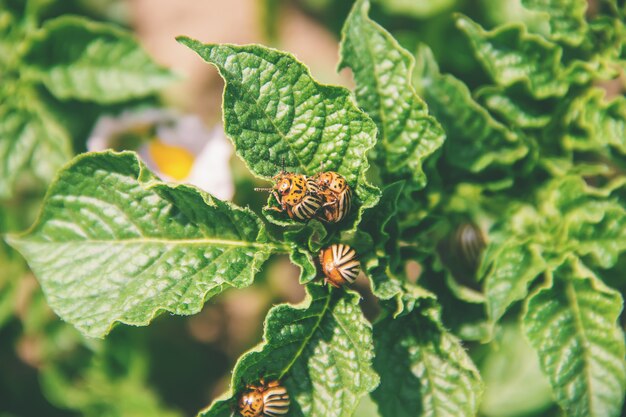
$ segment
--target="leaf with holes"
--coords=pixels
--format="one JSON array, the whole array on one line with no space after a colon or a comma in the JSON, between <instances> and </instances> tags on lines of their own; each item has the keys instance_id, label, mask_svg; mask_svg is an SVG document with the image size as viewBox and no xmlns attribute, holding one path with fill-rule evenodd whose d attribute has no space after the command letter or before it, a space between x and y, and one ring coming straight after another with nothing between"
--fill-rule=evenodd
<instances>
[{"instance_id":1,"label":"leaf with holes","mask_svg":"<svg viewBox=\"0 0 626 417\"><path fill-rule=\"evenodd\" d=\"M624 335L617 322L624 301L619 293L607 287L577 259L572 258L554 272L554 276L533 294L527 303L524 319L525 330L531 344L538 353L542 368L549 378L558 403L571 417L620 417L626 388L626 372Z\"/></svg>"},{"instance_id":2,"label":"leaf with holes","mask_svg":"<svg viewBox=\"0 0 626 417\"><path fill-rule=\"evenodd\" d=\"M255 175L269 179L278 173L283 157L287 171L312 175L320 171L335 171L344 176L362 203L361 209L374 206L378 198L378 190L365 181L365 173L369 166L366 154L375 144L376 126L368 116L357 108L348 90L341 87L322 85L314 80L305 66L289 54L257 45L242 46L222 44L204 44L186 37L179 37L178 41L196 52L206 61L216 66L227 84L224 91L223 106L226 132L233 142L237 152Z\"/></svg>"},{"instance_id":3,"label":"leaf with holes","mask_svg":"<svg viewBox=\"0 0 626 417\"><path fill-rule=\"evenodd\" d=\"M10 243L24 255L40 282L50 305L56 313L88 336L104 337L116 321L133 325L147 325L161 310L184 315L199 312L206 299L230 287L242 288L249 285L263 262L276 247L264 238L264 230L259 220L252 212L218 200L189 186L175 186L162 183L149 172L133 153L104 152L80 155L61 172L50 188L37 222L25 235L10 237Z\"/></svg>"},{"instance_id":4,"label":"leaf with holes","mask_svg":"<svg viewBox=\"0 0 626 417\"><path fill-rule=\"evenodd\" d=\"M26 50L23 57L25 69L24 73L31 79L42 82L58 99L75 99L93 101L101 103L114 103L148 95L156 92L174 80L171 73L154 62L129 33L109 24L100 23L76 16L63 16L47 21L42 28L26 41Z\"/></svg>"},{"instance_id":5,"label":"leaf with holes","mask_svg":"<svg viewBox=\"0 0 626 417\"><path fill-rule=\"evenodd\" d=\"M202 417L230 417L247 384L256 385L262 376L267 380L279 379L288 391L290 398L289 417L351 417L361 398L377 386L379 378L370 365L373 355L371 327L362 315L359 305L359 294L309 284L307 298L302 305L295 307L285 304L274 307L268 314L265 322L264 343L241 357L234 369L230 391L198 415Z\"/></svg>"},{"instance_id":6,"label":"leaf with holes","mask_svg":"<svg viewBox=\"0 0 626 417\"><path fill-rule=\"evenodd\" d=\"M348 67L352 69L357 86L355 92L359 104L377 124L380 134L376 152L387 174L394 176L408 176L419 186L425 185L426 178L422 168L423 161L441 147L445 135L440 125L428 112L427 106L417 95L411 83L414 59L386 30L368 18L369 1L358 0L355 4L343 28L341 48L341 61L339 68Z\"/></svg>"}]
</instances>

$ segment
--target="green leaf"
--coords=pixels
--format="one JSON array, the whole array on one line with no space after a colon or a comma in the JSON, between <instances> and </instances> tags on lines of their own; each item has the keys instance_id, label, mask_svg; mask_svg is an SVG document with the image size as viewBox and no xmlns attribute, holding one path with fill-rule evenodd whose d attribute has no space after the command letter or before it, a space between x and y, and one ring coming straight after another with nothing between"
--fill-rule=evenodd
<instances>
[{"instance_id":1,"label":"green leaf","mask_svg":"<svg viewBox=\"0 0 626 417\"><path fill-rule=\"evenodd\" d=\"M484 291L487 301L487 311L492 324L496 323L504 314L511 304L526 297L530 283L548 267L541 255L541 247L530 240L523 241L519 237L515 236L502 242L492 242L486 251L483 265L489 269L484 279Z\"/></svg>"},{"instance_id":2,"label":"green leaf","mask_svg":"<svg viewBox=\"0 0 626 417\"><path fill-rule=\"evenodd\" d=\"M620 417L626 388L626 372L624 334L616 322L624 303L619 293L607 287L577 259L571 259L554 272L554 276L528 300L524 320L525 331L533 347L537 350L542 368L548 376L558 402L570 417Z\"/></svg>"},{"instance_id":3,"label":"green leaf","mask_svg":"<svg viewBox=\"0 0 626 417\"><path fill-rule=\"evenodd\" d=\"M416 68L414 80L433 113L443 126L447 137L444 147L444 152L449 163L459 168L475 173L494 167L508 167L527 155L528 147L519 135L494 119L484 108L473 99L469 90L463 82L450 75L441 75L431 52L426 46L421 45L417 55L419 64Z\"/></svg>"},{"instance_id":4,"label":"green leaf","mask_svg":"<svg viewBox=\"0 0 626 417\"><path fill-rule=\"evenodd\" d=\"M316 266L318 254L327 235L326 229L320 221L312 220L296 230L289 230L284 233L285 240L291 244L290 260L301 268L300 283L305 284L317 278L318 278L318 271Z\"/></svg>"},{"instance_id":5,"label":"green leaf","mask_svg":"<svg viewBox=\"0 0 626 417\"><path fill-rule=\"evenodd\" d=\"M373 353L371 327L361 313L358 294L348 291L325 288L315 285L309 285L307 298L302 305L295 307L285 304L274 307L268 314L265 322L264 343L243 356L237 364L233 373L231 390L199 415L203 417L230 417L238 399L247 384L256 384L262 376L267 380L279 379L287 389L291 400L289 417L351 417L362 397L378 385L378 377L371 367Z\"/></svg>"},{"instance_id":6,"label":"green leaf","mask_svg":"<svg viewBox=\"0 0 626 417\"><path fill-rule=\"evenodd\" d=\"M369 2L361 0L356 2L343 28L342 35L340 69L348 66L352 69L356 84L356 96L359 104L377 124L380 135L376 151L387 173L411 177L419 187L425 185L426 178L422 168L423 161L437 150L443 143L445 134L437 121L428 114L427 106L417 95L411 83L414 59L386 30L368 18Z\"/></svg>"},{"instance_id":7,"label":"green leaf","mask_svg":"<svg viewBox=\"0 0 626 417\"><path fill-rule=\"evenodd\" d=\"M372 397L378 404L381 417L448 416L455 417L476 415L483 388L481 380L477 370L458 339L442 328L438 311L427 302L418 304L414 310L405 309L404 315L395 319L390 315L374 325L375 352L374 367L380 375L381 382L378 388L372 393Z\"/></svg>"},{"instance_id":8,"label":"green leaf","mask_svg":"<svg viewBox=\"0 0 626 417\"><path fill-rule=\"evenodd\" d=\"M571 101L566 114L562 122L565 128L563 135L564 146L569 149L585 151L591 151L608 146L613 147L621 153L626 155L626 140L624 133L626 126L626 97L618 96L611 100L606 99L606 92L599 88L591 88Z\"/></svg>"},{"instance_id":9,"label":"green leaf","mask_svg":"<svg viewBox=\"0 0 626 417\"><path fill-rule=\"evenodd\" d=\"M364 271L371 281L373 293L380 299L390 299L401 291L401 281L394 273L399 262L399 251L397 239L398 235L397 212L398 201L402 194L405 185L405 181L399 181L389 185L383 189L380 201L375 209L365 213L363 225L359 230L368 234L368 239L364 239L361 235L356 234L353 246L359 255ZM363 242L372 242L371 247L361 249Z\"/></svg>"},{"instance_id":10,"label":"green leaf","mask_svg":"<svg viewBox=\"0 0 626 417\"><path fill-rule=\"evenodd\" d=\"M4 96L0 101L0 199L10 198L14 194L18 181L26 175L32 175L45 184L49 183L55 173L72 155L70 139L65 129L57 123L40 103L30 90L11 89L10 91L4 90L0 92L0 96Z\"/></svg>"},{"instance_id":11,"label":"green leaf","mask_svg":"<svg viewBox=\"0 0 626 417\"><path fill-rule=\"evenodd\" d=\"M369 166L366 154L375 144L376 126L368 116L357 108L346 88L322 85L315 81L306 67L290 54L257 45L238 46L234 45L207 44L185 37L179 37L178 41L196 52L206 61L216 66L227 84L224 91L223 106L226 132L233 142L237 152L255 175L269 179L279 172L282 157L284 158L286 170L311 175L320 171L322 162L324 171L335 171L344 176L362 203L362 208L372 207L378 199L378 190L366 182L365 173Z\"/></svg>"},{"instance_id":12,"label":"green leaf","mask_svg":"<svg viewBox=\"0 0 626 417\"><path fill-rule=\"evenodd\" d=\"M477 91L476 94L479 99L492 113L497 114L502 117L505 121L523 129L542 128L549 124L552 119L552 109L545 109L541 102L535 101L516 93L510 89L503 89L499 87L488 86Z\"/></svg>"},{"instance_id":13,"label":"green leaf","mask_svg":"<svg viewBox=\"0 0 626 417\"><path fill-rule=\"evenodd\" d=\"M585 15L587 8L587 0L521 0L522 4L528 8L537 11L542 12L549 17L549 23L551 31L551 38L573 46L579 45L583 40L587 30L587 25Z\"/></svg>"},{"instance_id":14,"label":"green leaf","mask_svg":"<svg viewBox=\"0 0 626 417\"><path fill-rule=\"evenodd\" d=\"M562 49L558 46L547 41L539 35L529 34L523 24L515 24L500 26L492 31L486 31L479 25L467 17L461 15L457 20L457 25L466 35L472 47L477 58L498 86L508 87L517 83L523 84L534 97L539 99L562 96L568 91L569 83L565 78L560 62L562 53Z\"/></svg>"},{"instance_id":15,"label":"green leaf","mask_svg":"<svg viewBox=\"0 0 626 417\"><path fill-rule=\"evenodd\" d=\"M174 78L169 71L157 65L140 46L131 34L112 25L95 22L78 16L63 16L44 23L43 27L28 40L23 58L26 74L32 79L43 82L53 95L60 99L75 99L105 103L114 103L148 95L156 92L171 82Z\"/></svg>"},{"instance_id":16,"label":"green leaf","mask_svg":"<svg viewBox=\"0 0 626 417\"><path fill-rule=\"evenodd\" d=\"M230 287L242 288L251 284L255 274L275 246L265 241L263 228L253 212L220 201L189 186L163 184L149 172L133 153L104 152L80 155L61 172L48 191L39 219L27 234L10 238L10 243L22 253L40 281L50 305L56 313L88 336L104 337L116 321L133 325L147 325L161 310L184 315L199 312L206 299Z\"/></svg>"}]
</instances>

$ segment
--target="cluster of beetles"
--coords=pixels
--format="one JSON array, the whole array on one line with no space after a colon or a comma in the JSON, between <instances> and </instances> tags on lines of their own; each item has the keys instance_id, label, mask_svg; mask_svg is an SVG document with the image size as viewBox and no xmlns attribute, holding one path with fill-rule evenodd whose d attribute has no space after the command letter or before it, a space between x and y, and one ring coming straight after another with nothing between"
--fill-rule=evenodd
<instances>
[{"instance_id":1,"label":"cluster of beetles","mask_svg":"<svg viewBox=\"0 0 626 417\"><path fill-rule=\"evenodd\" d=\"M279 206L270 206L266 209L286 213L290 218L301 221L317 219L330 223L337 223L346 217L350 210L352 202L352 191L345 178L336 172L323 171L311 177L285 171L283 162L283 168L273 179L275 185L270 188L256 188L257 191L269 191L274 197ZM277 381L267 382L261 377L259 385L247 385L246 390L240 397L238 403L239 413L244 417L274 417L288 414L290 400L286 388ZM325 277L323 282L337 288L355 281L360 271L360 263L353 248L344 244L334 244L321 250L319 254L320 266Z\"/></svg>"}]
</instances>

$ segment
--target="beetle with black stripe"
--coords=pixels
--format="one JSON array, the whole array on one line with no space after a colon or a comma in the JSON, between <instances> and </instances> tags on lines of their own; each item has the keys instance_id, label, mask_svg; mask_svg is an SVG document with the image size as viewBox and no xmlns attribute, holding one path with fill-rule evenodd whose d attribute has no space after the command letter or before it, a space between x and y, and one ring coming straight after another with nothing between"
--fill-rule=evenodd
<instances>
[{"instance_id":1,"label":"beetle with black stripe","mask_svg":"<svg viewBox=\"0 0 626 417\"><path fill-rule=\"evenodd\" d=\"M270 206L266 209L281 212L286 211L290 218L302 221L306 221L315 217L322 206L323 202L317 182L313 179L301 174L292 173L284 171L284 160L283 163L283 168L277 175L272 178L275 184L272 188L255 188L255 191L268 191L274 196L279 206Z\"/></svg>"},{"instance_id":2,"label":"beetle with black stripe","mask_svg":"<svg viewBox=\"0 0 626 417\"><path fill-rule=\"evenodd\" d=\"M273 381L266 383L262 377L258 386L252 385L246 385L247 390L240 398L238 403L239 409L239 413L244 417L272 417L283 416L287 414L289 410L290 400L288 393L285 387L281 385L279 381Z\"/></svg>"},{"instance_id":3,"label":"beetle with black stripe","mask_svg":"<svg viewBox=\"0 0 626 417\"><path fill-rule=\"evenodd\" d=\"M325 275L324 284L328 283L334 287L338 288L346 284L350 284L354 282L358 276L360 271L360 263L357 258L355 250L349 246L344 244L334 244L321 250L319 254L319 258L323 274Z\"/></svg>"},{"instance_id":4,"label":"beetle with black stripe","mask_svg":"<svg viewBox=\"0 0 626 417\"><path fill-rule=\"evenodd\" d=\"M322 210L321 214L323 219L331 223L336 223L342 220L349 212L351 208L352 196L352 191L345 178L336 172L330 171L317 173L313 178L318 188L318 192L323 201Z\"/></svg>"}]
</instances>

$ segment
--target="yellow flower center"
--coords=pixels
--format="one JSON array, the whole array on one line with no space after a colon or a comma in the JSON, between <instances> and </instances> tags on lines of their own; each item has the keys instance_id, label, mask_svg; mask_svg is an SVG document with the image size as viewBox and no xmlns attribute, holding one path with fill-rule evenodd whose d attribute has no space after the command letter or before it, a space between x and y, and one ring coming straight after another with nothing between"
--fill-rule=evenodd
<instances>
[{"instance_id":1,"label":"yellow flower center","mask_svg":"<svg viewBox=\"0 0 626 417\"><path fill-rule=\"evenodd\" d=\"M194 155L187 150L181 147L165 144L156 138L149 142L149 152L153 161L161 172L178 181L185 179L189 174L192 168L194 161Z\"/></svg>"}]
</instances>

